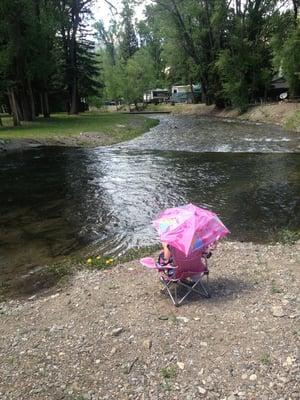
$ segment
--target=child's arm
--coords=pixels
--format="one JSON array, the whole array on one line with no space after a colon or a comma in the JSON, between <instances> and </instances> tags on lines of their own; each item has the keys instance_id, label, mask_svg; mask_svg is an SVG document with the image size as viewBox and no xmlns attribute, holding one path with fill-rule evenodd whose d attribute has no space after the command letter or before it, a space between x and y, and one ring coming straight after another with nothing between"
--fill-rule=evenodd
<instances>
[{"instance_id":1,"label":"child's arm","mask_svg":"<svg viewBox=\"0 0 300 400\"><path fill-rule=\"evenodd\" d=\"M163 242L162 244L163 248L164 258L166 261L170 259L171 255L170 251L167 245L168 244Z\"/></svg>"}]
</instances>

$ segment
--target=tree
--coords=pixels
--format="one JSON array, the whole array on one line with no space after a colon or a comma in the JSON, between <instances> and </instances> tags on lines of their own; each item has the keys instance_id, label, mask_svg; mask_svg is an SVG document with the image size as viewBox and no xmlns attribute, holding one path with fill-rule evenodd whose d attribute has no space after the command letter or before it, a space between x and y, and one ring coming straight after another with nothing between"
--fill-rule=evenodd
<instances>
[{"instance_id":1,"label":"tree","mask_svg":"<svg viewBox=\"0 0 300 400\"><path fill-rule=\"evenodd\" d=\"M125 99L128 104L134 103L136 108L138 108L138 102L142 100L143 93L148 89L149 89L153 86L153 82L155 78L154 66L153 61L150 56L146 49L139 49L128 61L125 67L125 71L123 85L123 91Z\"/></svg>"},{"instance_id":2,"label":"tree","mask_svg":"<svg viewBox=\"0 0 300 400\"><path fill-rule=\"evenodd\" d=\"M294 17L297 15L299 5L298 2L294 1L294 13L290 10L288 10L282 14L277 13L274 17L274 29L271 43L273 52L273 63L276 70L282 72L285 76L289 84L291 96L300 96L300 20Z\"/></svg>"},{"instance_id":3,"label":"tree","mask_svg":"<svg viewBox=\"0 0 300 400\"><path fill-rule=\"evenodd\" d=\"M123 8L121 14L121 25L122 29L120 33L120 55L125 62L134 55L138 48L138 43L134 27L132 20L134 13L132 6L132 0L123 0L122 3Z\"/></svg>"},{"instance_id":4,"label":"tree","mask_svg":"<svg viewBox=\"0 0 300 400\"><path fill-rule=\"evenodd\" d=\"M60 17L60 32L65 61L64 70L65 80L67 87L67 96L68 94L67 108L70 114L77 114L80 110L80 98L89 94L93 94L97 91L98 83L94 78L98 71L94 51L94 43L90 40L86 39L88 36L86 21L91 15L90 7L93 0L57 0L57 4Z\"/></svg>"}]
</instances>

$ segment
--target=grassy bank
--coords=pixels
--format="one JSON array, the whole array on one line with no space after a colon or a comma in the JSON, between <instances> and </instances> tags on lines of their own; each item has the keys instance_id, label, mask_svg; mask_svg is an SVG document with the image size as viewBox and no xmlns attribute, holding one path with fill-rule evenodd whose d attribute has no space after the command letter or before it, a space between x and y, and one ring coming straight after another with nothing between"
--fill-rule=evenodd
<instances>
[{"instance_id":1,"label":"grassy bank","mask_svg":"<svg viewBox=\"0 0 300 400\"><path fill-rule=\"evenodd\" d=\"M60 141L66 140L66 144L73 144L74 138L78 139L75 144L81 145L108 144L115 143L131 139L148 130L153 126L157 124L156 120L151 119L138 115L127 115L115 113L106 113L88 112L76 116L72 116L64 114L53 114L50 119L39 118L33 122L22 122L22 126L13 128L11 118L7 116L2 117L3 127L0 127L0 139L19 140L30 139L43 142ZM101 143L94 143L95 140Z\"/></svg>"},{"instance_id":2,"label":"grassy bank","mask_svg":"<svg viewBox=\"0 0 300 400\"><path fill-rule=\"evenodd\" d=\"M290 118L288 118L285 124L285 127L290 130L294 130L299 132L300 130L300 111L296 111Z\"/></svg>"},{"instance_id":3,"label":"grassy bank","mask_svg":"<svg viewBox=\"0 0 300 400\"><path fill-rule=\"evenodd\" d=\"M33 270L28 273L21 278L12 276L7 282L0 282L0 302L13 298L23 298L50 290L65 286L72 275L77 272L83 270L93 271L96 270L104 270L122 264L145 257L158 251L160 247L158 244L151 246L145 246L129 250L121 256L117 257L107 256L100 254L94 249L83 255L74 255L65 257L61 257L54 261Z\"/></svg>"}]
</instances>

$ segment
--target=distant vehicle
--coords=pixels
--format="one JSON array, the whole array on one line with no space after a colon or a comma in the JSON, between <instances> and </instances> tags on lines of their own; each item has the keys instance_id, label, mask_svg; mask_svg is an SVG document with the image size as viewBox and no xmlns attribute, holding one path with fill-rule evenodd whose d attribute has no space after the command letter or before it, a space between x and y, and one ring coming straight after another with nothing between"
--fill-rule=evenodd
<instances>
[{"instance_id":1,"label":"distant vehicle","mask_svg":"<svg viewBox=\"0 0 300 400\"><path fill-rule=\"evenodd\" d=\"M165 102L169 99L170 95L168 89L162 89L156 88L158 89L154 89L146 91L143 96L143 101L146 103L151 103L158 104L164 102Z\"/></svg>"},{"instance_id":2,"label":"distant vehicle","mask_svg":"<svg viewBox=\"0 0 300 400\"><path fill-rule=\"evenodd\" d=\"M279 97L282 101L283 100L287 98L288 97L288 93L286 92L284 92L280 94Z\"/></svg>"}]
</instances>

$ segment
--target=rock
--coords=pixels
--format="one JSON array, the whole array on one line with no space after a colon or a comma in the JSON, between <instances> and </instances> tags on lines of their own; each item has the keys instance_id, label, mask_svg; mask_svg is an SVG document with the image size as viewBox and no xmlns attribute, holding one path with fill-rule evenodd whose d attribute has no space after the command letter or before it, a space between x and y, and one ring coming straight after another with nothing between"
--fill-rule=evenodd
<instances>
[{"instance_id":1,"label":"rock","mask_svg":"<svg viewBox=\"0 0 300 400\"><path fill-rule=\"evenodd\" d=\"M236 398L235 394L231 394L227 399L228 400L236 400Z\"/></svg>"},{"instance_id":2,"label":"rock","mask_svg":"<svg viewBox=\"0 0 300 400\"><path fill-rule=\"evenodd\" d=\"M152 341L149 337L149 339L145 339L143 342L143 347L147 349L150 349L152 346Z\"/></svg>"},{"instance_id":3,"label":"rock","mask_svg":"<svg viewBox=\"0 0 300 400\"><path fill-rule=\"evenodd\" d=\"M184 369L185 365L183 362L177 362L177 366L182 370Z\"/></svg>"},{"instance_id":4,"label":"rock","mask_svg":"<svg viewBox=\"0 0 300 400\"><path fill-rule=\"evenodd\" d=\"M180 316L176 317L176 320L179 320L177 321L182 322L186 323L190 320L188 318Z\"/></svg>"},{"instance_id":5,"label":"rock","mask_svg":"<svg viewBox=\"0 0 300 400\"><path fill-rule=\"evenodd\" d=\"M257 379L257 375L255 374L251 374L249 378L251 381L255 381Z\"/></svg>"},{"instance_id":6,"label":"rock","mask_svg":"<svg viewBox=\"0 0 300 400\"><path fill-rule=\"evenodd\" d=\"M167 320L170 318L166 315L162 315L157 318L160 320Z\"/></svg>"},{"instance_id":7,"label":"rock","mask_svg":"<svg viewBox=\"0 0 300 400\"><path fill-rule=\"evenodd\" d=\"M286 360L283 364L283 366L289 366L293 365L294 361L294 358L289 356L288 356Z\"/></svg>"},{"instance_id":8,"label":"rock","mask_svg":"<svg viewBox=\"0 0 300 400\"><path fill-rule=\"evenodd\" d=\"M281 317L285 316L285 314L283 308L280 306L273 306L272 309L272 315L275 317Z\"/></svg>"},{"instance_id":9,"label":"rock","mask_svg":"<svg viewBox=\"0 0 300 400\"><path fill-rule=\"evenodd\" d=\"M112 330L111 334L114 336L119 336L124 330L121 326L120 328L116 328Z\"/></svg>"},{"instance_id":10,"label":"rock","mask_svg":"<svg viewBox=\"0 0 300 400\"><path fill-rule=\"evenodd\" d=\"M206 389L202 387L198 386L197 388L199 393L204 395L205 393L206 395Z\"/></svg>"}]
</instances>

